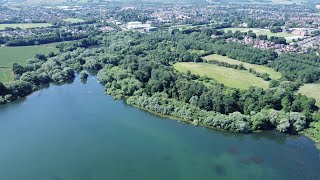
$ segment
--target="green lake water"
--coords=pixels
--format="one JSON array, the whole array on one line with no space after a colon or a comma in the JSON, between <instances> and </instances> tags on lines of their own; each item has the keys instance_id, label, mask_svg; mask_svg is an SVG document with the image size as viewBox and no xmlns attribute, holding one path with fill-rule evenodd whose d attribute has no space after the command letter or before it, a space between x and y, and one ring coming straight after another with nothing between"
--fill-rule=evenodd
<instances>
[{"instance_id":1,"label":"green lake water","mask_svg":"<svg viewBox=\"0 0 320 180\"><path fill-rule=\"evenodd\" d=\"M60 86L54 85L36 92L24 99L0 107L0 180L210 180L320 180L320 159L319 152L312 141L303 136L289 136L274 132L268 132L246 135L207 129L156 116L136 108L126 105L122 100L114 100L109 96L103 93L103 86L98 83L96 78L91 76L85 84L76 79L71 83Z\"/></svg>"}]
</instances>

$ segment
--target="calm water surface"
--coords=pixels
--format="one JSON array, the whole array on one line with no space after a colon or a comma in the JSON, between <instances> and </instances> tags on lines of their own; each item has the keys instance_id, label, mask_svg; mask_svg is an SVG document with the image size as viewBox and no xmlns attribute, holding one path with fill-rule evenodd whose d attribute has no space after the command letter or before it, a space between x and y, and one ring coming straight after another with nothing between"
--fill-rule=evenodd
<instances>
[{"instance_id":1,"label":"calm water surface","mask_svg":"<svg viewBox=\"0 0 320 180\"><path fill-rule=\"evenodd\" d=\"M114 100L109 96L103 94L103 88L97 81L95 77L90 77L87 83L83 84L77 79L72 83L61 86L52 85L48 88L36 92L24 100L5 105L0 107L0 180L206 180L213 179L230 180L234 179L241 180L320 180L320 161L319 152L312 141L302 136L287 136L273 132L269 132L251 135L245 135L216 131L185 124L159 117L127 105L122 101Z\"/></svg>"}]
</instances>

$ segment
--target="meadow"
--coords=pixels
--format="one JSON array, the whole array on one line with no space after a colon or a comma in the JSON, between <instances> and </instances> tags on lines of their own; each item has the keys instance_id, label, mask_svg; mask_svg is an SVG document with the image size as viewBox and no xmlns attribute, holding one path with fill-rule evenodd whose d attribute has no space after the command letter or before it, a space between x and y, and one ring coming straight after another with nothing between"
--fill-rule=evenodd
<instances>
[{"instance_id":1,"label":"meadow","mask_svg":"<svg viewBox=\"0 0 320 180\"><path fill-rule=\"evenodd\" d=\"M319 107L320 105L320 84L306 84L304 85L300 88L298 92L309 97L315 98L316 99L316 103Z\"/></svg>"},{"instance_id":2,"label":"meadow","mask_svg":"<svg viewBox=\"0 0 320 180\"><path fill-rule=\"evenodd\" d=\"M187 50L192 54L196 54L201 55L205 53L205 51L203 50Z\"/></svg>"},{"instance_id":3,"label":"meadow","mask_svg":"<svg viewBox=\"0 0 320 180\"><path fill-rule=\"evenodd\" d=\"M13 63L26 64L28 59L34 58L33 57L37 54L41 53L42 54L47 54L50 52L58 52L57 48L55 48L55 44L50 44L46 45L37 46L33 46L5 47L0 47L0 66L8 67L10 68L0 68L0 82L8 82L13 80L14 78L11 68Z\"/></svg>"},{"instance_id":4,"label":"meadow","mask_svg":"<svg viewBox=\"0 0 320 180\"><path fill-rule=\"evenodd\" d=\"M83 19L75 18L66 18L68 19L63 19L63 21L73 23L80 23L85 21Z\"/></svg>"},{"instance_id":5,"label":"meadow","mask_svg":"<svg viewBox=\"0 0 320 180\"><path fill-rule=\"evenodd\" d=\"M248 32L250 30L255 33L256 33L257 37L259 35L267 35L269 39L272 36L288 38L288 39L292 40L292 39L301 37L301 36L294 34L290 34L282 32L275 33L269 32L271 31L267 29L255 28L224 28L225 33L226 32L230 30L233 32L237 31L244 32Z\"/></svg>"},{"instance_id":6,"label":"meadow","mask_svg":"<svg viewBox=\"0 0 320 180\"><path fill-rule=\"evenodd\" d=\"M260 73L266 73L270 75L270 78L276 80L281 78L281 73L276 71L269 67L260 65L252 64L244 62L239 61L234 59L232 59L226 56L216 55L218 54L214 54L203 57L203 58L208 61L212 60L216 60L222 62L224 62L230 64L237 64L235 65L243 64L244 67L249 70L251 68Z\"/></svg>"},{"instance_id":7,"label":"meadow","mask_svg":"<svg viewBox=\"0 0 320 180\"><path fill-rule=\"evenodd\" d=\"M243 89L247 89L252 86L255 86L263 88L267 88L269 84L269 82L265 81L262 79L244 70L240 70L229 68L219 66L211 64L202 63L184 62L181 62L174 64L174 67L177 71L184 72L190 71L192 74L196 74L202 76L206 76L214 79L218 82L224 84L224 85L229 87Z\"/></svg>"},{"instance_id":8,"label":"meadow","mask_svg":"<svg viewBox=\"0 0 320 180\"><path fill-rule=\"evenodd\" d=\"M13 28L18 28L18 27L22 29L32 28L43 27L48 27L52 25L48 23L19 23L17 24L0 24L0 30L4 30L6 27Z\"/></svg>"}]
</instances>

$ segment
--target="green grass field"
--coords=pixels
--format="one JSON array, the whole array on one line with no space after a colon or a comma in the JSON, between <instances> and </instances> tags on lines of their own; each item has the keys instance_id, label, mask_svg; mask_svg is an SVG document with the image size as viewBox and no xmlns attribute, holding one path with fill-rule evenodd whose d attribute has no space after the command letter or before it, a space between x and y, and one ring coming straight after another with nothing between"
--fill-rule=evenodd
<instances>
[{"instance_id":1,"label":"green grass field","mask_svg":"<svg viewBox=\"0 0 320 180\"><path fill-rule=\"evenodd\" d=\"M83 19L75 18L66 18L68 19L63 19L63 21L70 22L71 23L75 23L84 22L84 20Z\"/></svg>"},{"instance_id":2,"label":"green grass field","mask_svg":"<svg viewBox=\"0 0 320 180\"><path fill-rule=\"evenodd\" d=\"M203 50L188 50L190 53L195 54L201 55L206 52Z\"/></svg>"},{"instance_id":3,"label":"green grass field","mask_svg":"<svg viewBox=\"0 0 320 180\"><path fill-rule=\"evenodd\" d=\"M47 27L51 26L51 24L45 23L21 23L17 24L0 24L0 30L4 30L6 27L15 28L20 27L22 29L32 28L41 27Z\"/></svg>"},{"instance_id":4,"label":"green grass field","mask_svg":"<svg viewBox=\"0 0 320 180\"><path fill-rule=\"evenodd\" d=\"M236 30L243 32L249 32L247 31L251 30L255 33L257 34L255 35L267 35L269 37L273 36L282 37L288 38L288 37L292 38L297 37L297 38L301 36L298 35L285 33L283 32L275 33L271 33L268 29L252 28L224 28L225 32L228 32L226 31L231 30L233 32L238 31Z\"/></svg>"},{"instance_id":5,"label":"green grass field","mask_svg":"<svg viewBox=\"0 0 320 180\"><path fill-rule=\"evenodd\" d=\"M275 4L292 4L297 3L295 4L300 4L300 5L307 2L306 0L272 0L272 3Z\"/></svg>"},{"instance_id":6,"label":"green grass field","mask_svg":"<svg viewBox=\"0 0 320 180\"><path fill-rule=\"evenodd\" d=\"M55 48L53 44L47 44L49 45L35 46L14 47L0 47L0 66L4 66L9 67L11 68L7 69L0 68L0 82L8 82L13 80L14 78L11 69L13 63L26 64L28 59L30 59L34 57L37 53L47 54L50 52L58 52L57 48Z\"/></svg>"},{"instance_id":7,"label":"green grass field","mask_svg":"<svg viewBox=\"0 0 320 180\"><path fill-rule=\"evenodd\" d=\"M201 76L205 76L206 75L208 77L213 78L220 83L221 83L229 87L237 88L242 89L247 89L251 86L257 86L263 88L267 88L269 84L269 82L263 80L248 72L243 70L239 70L223 67L215 65L203 63L184 62L182 63L178 63L174 64L174 68L180 72L184 72L191 71L191 73L196 74Z\"/></svg>"},{"instance_id":8,"label":"green grass field","mask_svg":"<svg viewBox=\"0 0 320 180\"><path fill-rule=\"evenodd\" d=\"M320 84L306 84L304 85L300 88L298 92L309 97L315 98L316 99L316 103L319 107L320 105Z\"/></svg>"},{"instance_id":9,"label":"green grass field","mask_svg":"<svg viewBox=\"0 0 320 180\"><path fill-rule=\"evenodd\" d=\"M275 79L276 80L281 78L281 73L276 71L269 67L265 66L252 64L244 62L239 61L234 59L228 58L227 56L223 56L215 54L213 54L203 57L203 58L209 61L210 60L216 60L221 62L225 62L229 64L234 64L238 65L239 64L243 64L243 65L246 69L250 69L251 68L260 73L265 73L269 74L271 79Z\"/></svg>"}]
</instances>

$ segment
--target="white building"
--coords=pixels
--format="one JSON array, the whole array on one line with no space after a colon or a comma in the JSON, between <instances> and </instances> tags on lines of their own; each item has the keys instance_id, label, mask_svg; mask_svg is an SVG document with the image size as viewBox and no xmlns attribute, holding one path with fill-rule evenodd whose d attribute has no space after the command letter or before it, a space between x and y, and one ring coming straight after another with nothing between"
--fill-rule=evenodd
<instances>
[{"instance_id":1,"label":"white building","mask_svg":"<svg viewBox=\"0 0 320 180\"><path fill-rule=\"evenodd\" d=\"M140 29L151 28L151 25L149 24L144 24L141 22L129 22L127 25L127 29Z\"/></svg>"}]
</instances>

